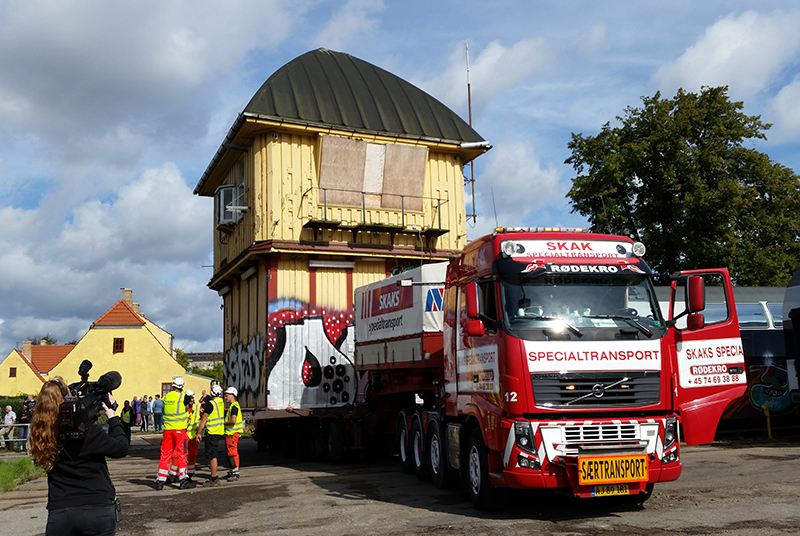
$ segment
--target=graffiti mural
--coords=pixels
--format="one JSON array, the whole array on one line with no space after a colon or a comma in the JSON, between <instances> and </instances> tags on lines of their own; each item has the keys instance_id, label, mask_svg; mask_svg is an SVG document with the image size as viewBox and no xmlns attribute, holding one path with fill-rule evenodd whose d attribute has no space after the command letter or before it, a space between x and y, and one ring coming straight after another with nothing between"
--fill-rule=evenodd
<instances>
[{"instance_id":1,"label":"graffiti mural","mask_svg":"<svg viewBox=\"0 0 800 536\"><path fill-rule=\"evenodd\" d=\"M748 387L746 394L730 403L723 414L723 419L740 419L759 420L765 418L762 406L767 405L772 417L786 417L797 414L798 410L797 404L792 403L788 382L788 374L784 360L765 359L762 364L751 364L747 367Z\"/></svg>"},{"instance_id":2,"label":"graffiti mural","mask_svg":"<svg viewBox=\"0 0 800 536\"><path fill-rule=\"evenodd\" d=\"M327 311L319 312L293 308L283 308L270 315L267 349L269 356L267 360L267 388L269 393L267 403L269 409L302 408L326 408L347 405L354 401L358 385L352 359L353 344L352 314Z\"/></svg>"},{"instance_id":3,"label":"graffiti mural","mask_svg":"<svg viewBox=\"0 0 800 536\"><path fill-rule=\"evenodd\" d=\"M260 394L263 402L263 393L260 387L264 360L264 340L261 334L256 334L246 345L239 343L230 348L225 354L224 365L226 383L238 389L240 403L246 407L258 406Z\"/></svg>"}]
</instances>

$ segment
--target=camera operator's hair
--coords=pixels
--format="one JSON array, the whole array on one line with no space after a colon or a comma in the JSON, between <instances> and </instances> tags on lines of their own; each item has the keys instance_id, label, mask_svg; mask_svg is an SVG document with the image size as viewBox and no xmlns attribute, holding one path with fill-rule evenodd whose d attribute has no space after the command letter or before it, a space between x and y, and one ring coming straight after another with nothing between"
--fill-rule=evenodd
<instances>
[{"instance_id":1,"label":"camera operator's hair","mask_svg":"<svg viewBox=\"0 0 800 536\"><path fill-rule=\"evenodd\" d=\"M59 409L65 397L71 395L62 378L57 377L42 386L34 411L29 438L30 444L30 451L32 459L47 472L52 469L59 455L61 448L59 437L61 423Z\"/></svg>"}]
</instances>

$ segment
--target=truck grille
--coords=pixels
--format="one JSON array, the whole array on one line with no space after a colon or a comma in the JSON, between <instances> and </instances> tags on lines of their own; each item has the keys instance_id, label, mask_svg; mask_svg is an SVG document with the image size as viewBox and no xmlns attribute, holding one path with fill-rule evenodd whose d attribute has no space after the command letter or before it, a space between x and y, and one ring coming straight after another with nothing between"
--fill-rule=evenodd
<instances>
[{"instance_id":1,"label":"truck grille","mask_svg":"<svg viewBox=\"0 0 800 536\"><path fill-rule=\"evenodd\" d=\"M660 377L659 371L635 372L616 372L540 373L531 373L531 379L536 406L575 408L623 407L636 407L659 403Z\"/></svg>"},{"instance_id":2,"label":"truck grille","mask_svg":"<svg viewBox=\"0 0 800 536\"><path fill-rule=\"evenodd\" d=\"M617 441L634 440L638 439L637 424L633 423L625 424L611 424L593 425L565 426L564 433L564 441L568 443L584 442L589 441Z\"/></svg>"}]
</instances>

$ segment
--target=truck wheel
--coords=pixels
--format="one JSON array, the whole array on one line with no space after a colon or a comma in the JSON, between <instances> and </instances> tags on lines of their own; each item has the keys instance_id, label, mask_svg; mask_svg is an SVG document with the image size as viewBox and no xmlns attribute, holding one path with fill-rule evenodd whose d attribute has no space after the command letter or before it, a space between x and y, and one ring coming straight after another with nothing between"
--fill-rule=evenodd
<instances>
[{"instance_id":1,"label":"truck wheel","mask_svg":"<svg viewBox=\"0 0 800 536\"><path fill-rule=\"evenodd\" d=\"M412 462L409 446L409 433L405 413L401 412L398 418L396 437L401 470L405 474L410 474L414 472L414 466Z\"/></svg>"},{"instance_id":2,"label":"truck wheel","mask_svg":"<svg viewBox=\"0 0 800 536\"><path fill-rule=\"evenodd\" d=\"M343 462L344 458L345 430L345 426L343 421L331 421L328 431L328 460L332 463L339 463Z\"/></svg>"},{"instance_id":3,"label":"truck wheel","mask_svg":"<svg viewBox=\"0 0 800 536\"><path fill-rule=\"evenodd\" d=\"M457 479L457 475L449 466L447 452L447 446L446 437L443 433L445 425L437 420L434 420L429 427L427 446L426 450L428 458L431 479L436 487L440 489L445 489L453 486Z\"/></svg>"},{"instance_id":4,"label":"truck wheel","mask_svg":"<svg viewBox=\"0 0 800 536\"><path fill-rule=\"evenodd\" d=\"M419 480L427 480L430 476L428 469L428 464L425 458L425 441L420 418L416 415L413 420L410 439L411 441L411 450L414 472Z\"/></svg>"},{"instance_id":5,"label":"truck wheel","mask_svg":"<svg viewBox=\"0 0 800 536\"><path fill-rule=\"evenodd\" d=\"M468 458L468 487L470 498L477 509L486 511L497 510L502 500L502 491L489 481L488 464L488 450L483 441L480 429L472 429L469 437Z\"/></svg>"},{"instance_id":6,"label":"truck wheel","mask_svg":"<svg viewBox=\"0 0 800 536\"><path fill-rule=\"evenodd\" d=\"M295 435L294 439L295 447L295 456L298 461L304 461L309 460L312 456L311 426L311 422L306 421L296 423L294 430Z\"/></svg>"}]
</instances>

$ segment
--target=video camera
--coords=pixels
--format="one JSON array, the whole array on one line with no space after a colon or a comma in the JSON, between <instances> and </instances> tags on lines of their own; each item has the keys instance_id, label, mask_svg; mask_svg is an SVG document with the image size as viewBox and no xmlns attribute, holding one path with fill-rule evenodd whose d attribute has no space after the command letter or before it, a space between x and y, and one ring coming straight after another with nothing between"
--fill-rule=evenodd
<instances>
[{"instance_id":1,"label":"video camera","mask_svg":"<svg viewBox=\"0 0 800 536\"><path fill-rule=\"evenodd\" d=\"M121 375L115 371L110 371L104 374L95 382L88 382L89 372L93 365L89 360L84 360L81 364L78 371L81 381L68 385L72 396L66 396L60 407L61 429L60 435L62 439L68 439L82 437L85 433L88 424L96 421L102 408L102 402L115 411L118 407L116 401L112 404L108 396L110 392L118 388L122 381Z\"/></svg>"}]
</instances>

